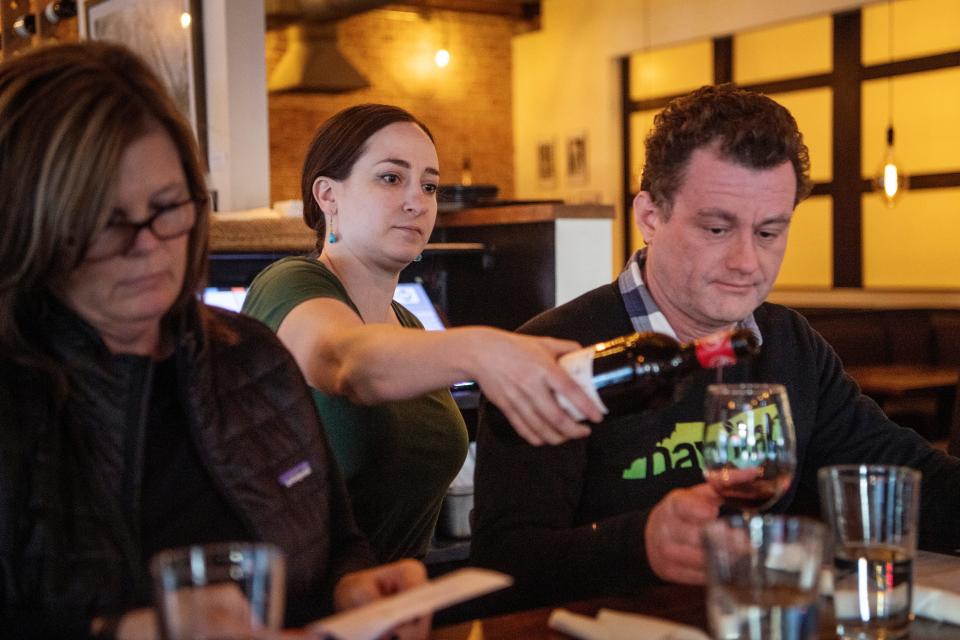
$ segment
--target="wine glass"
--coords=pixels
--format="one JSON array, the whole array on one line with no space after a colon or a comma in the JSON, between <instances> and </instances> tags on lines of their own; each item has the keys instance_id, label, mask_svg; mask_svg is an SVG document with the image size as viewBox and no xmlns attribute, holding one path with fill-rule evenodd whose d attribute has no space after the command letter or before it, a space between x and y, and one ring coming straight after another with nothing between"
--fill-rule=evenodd
<instances>
[{"instance_id":1,"label":"wine glass","mask_svg":"<svg viewBox=\"0 0 960 640\"><path fill-rule=\"evenodd\" d=\"M716 384L708 386L703 447L704 473L706 480L725 501L725 506L739 510L745 520L770 507L780 498L790 485L796 464L796 448L793 422L785 388L780 384L759 383L755 384Z\"/></svg>"}]
</instances>

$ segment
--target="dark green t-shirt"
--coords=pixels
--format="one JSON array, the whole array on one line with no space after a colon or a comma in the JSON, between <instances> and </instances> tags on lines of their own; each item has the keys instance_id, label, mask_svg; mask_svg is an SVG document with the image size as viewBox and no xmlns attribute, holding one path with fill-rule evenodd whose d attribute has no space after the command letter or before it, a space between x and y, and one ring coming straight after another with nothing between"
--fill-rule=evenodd
<instances>
[{"instance_id":1,"label":"dark green t-shirt","mask_svg":"<svg viewBox=\"0 0 960 640\"><path fill-rule=\"evenodd\" d=\"M401 557L422 556L427 549L445 492L463 463L468 443L465 423L449 391L442 389L408 400L388 402L373 406L358 406L345 398L313 390L314 399L334 452L346 479L355 515L381 561L390 561ZM255 278L244 301L243 312L261 320L276 331L287 314L298 305L313 298L332 298L343 302L360 315L339 279L319 261L305 257L289 257L272 264ZM397 302L392 302L393 309L402 326L423 329L418 320ZM396 375L413 375L412 371L399 371Z\"/></svg>"}]
</instances>

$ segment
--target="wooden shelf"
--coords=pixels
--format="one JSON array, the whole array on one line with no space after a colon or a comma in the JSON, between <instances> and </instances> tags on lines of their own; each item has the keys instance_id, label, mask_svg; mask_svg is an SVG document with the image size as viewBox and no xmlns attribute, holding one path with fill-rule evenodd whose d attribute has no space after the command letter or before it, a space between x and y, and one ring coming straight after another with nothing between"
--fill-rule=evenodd
<instances>
[{"instance_id":1,"label":"wooden shelf","mask_svg":"<svg viewBox=\"0 0 960 640\"><path fill-rule=\"evenodd\" d=\"M221 217L212 213L210 229L210 253L279 253L288 252L292 253L307 252L313 249L316 237L314 231L305 225L300 217L262 216L240 217L230 213L228 217Z\"/></svg>"},{"instance_id":2,"label":"wooden shelf","mask_svg":"<svg viewBox=\"0 0 960 640\"><path fill-rule=\"evenodd\" d=\"M210 240L210 251L215 253L276 252L306 252L311 250L315 243L315 232L307 227L301 218L275 215L266 213L262 215L241 216L236 214L211 215ZM544 222L562 219L612 219L615 215L613 205L581 204L537 203L486 207L473 209L467 209L439 214L436 227L450 227L483 226ZM430 250L453 251L458 249L441 245L430 245ZM474 246L469 250L479 250Z\"/></svg>"},{"instance_id":3,"label":"wooden shelf","mask_svg":"<svg viewBox=\"0 0 960 640\"><path fill-rule=\"evenodd\" d=\"M613 205L588 204L534 203L532 204L518 204L458 210L439 214L437 227L487 226L491 225L545 222L561 219L613 219L615 214Z\"/></svg>"}]
</instances>

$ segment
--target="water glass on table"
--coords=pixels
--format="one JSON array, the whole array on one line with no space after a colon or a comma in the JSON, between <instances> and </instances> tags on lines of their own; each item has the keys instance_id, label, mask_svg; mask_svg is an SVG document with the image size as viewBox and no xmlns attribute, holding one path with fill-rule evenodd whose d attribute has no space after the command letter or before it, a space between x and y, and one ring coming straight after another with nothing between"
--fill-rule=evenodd
<instances>
[{"instance_id":1,"label":"water glass on table","mask_svg":"<svg viewBox=\"0 0 960 640\"><path fill-rule=\"evenodd\" d=\"M917 544L919 498L921 472L905 467L876 465L840 465L822 468L818 473L823 512L833 534L834 602L838 636L861 640L883 640L906 637L909 633L913 582L913 563Z\"/></svg>"},{"instance_id":2,"label":"water glass on table","mask_svg":"<svg viewBox=\"0 0 960 640\"><path fill-rule=\"evenodd\" d=\"M717 640L811 640L817 637L819 584L823 555L825 528L822 524L808 518L767 515L744 518L740 516L725 517L706 525L703 534L707 571L707 610L713 637Z\"/></svg>"},{"instance_id":3,"label":"water glass on table","mask_svg":"<svg viewBox=\"0 0 960 640\"><path fill-rule=\"evenodd\" d=\"M156 598L164 637L169 640L245 640L269 637L282 626L285 604L285 566L282 552L275 546L263 543L220 543L194 546L160 552L151 560L151 570L155 583Z\"/></svg>"}]
</instances>

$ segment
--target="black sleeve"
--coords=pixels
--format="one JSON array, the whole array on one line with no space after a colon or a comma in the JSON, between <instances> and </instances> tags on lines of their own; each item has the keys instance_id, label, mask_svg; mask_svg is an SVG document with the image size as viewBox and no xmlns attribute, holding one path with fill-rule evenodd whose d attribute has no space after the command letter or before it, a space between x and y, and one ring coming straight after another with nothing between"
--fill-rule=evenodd
<instances>
[{"instance_id":1,"label":"black sleeve","mask_svg":"<svg viewBox=\"0 0 960 640\"><path fill-rule=\"evenodd\" d=\"M373 553L366 538L355 521L346 487L325 437L323 441L329 467L331 471L329 485L331 489L329 518L330 522L331 550L330 565L323 590L325 601L333 604L333 594L337 584L343 576L351 572L368 568L374 565Z\"/></svg>"},{"instance_id":2,"label":"black sleeve","mask_svg":"<svg viewBox=\"0 0 960 640\"><path fill-rule=\"evenodd\" d=\"M589 594L629 592L654 578L646 559L644 533L648 512L628 512L595 522L577 523L576 518L590 438L571 441L558 446L532 446L521 439L498 410L484 401L478 431L478 455L475 476L475 504L473 514L472 560L475 564L502 571L515 577L515 606L533 606L540 603L570 600Z\"/></svg>"},{"instance_id":3,"label":"black sleeve","mask_svg":"<svg viewBox=\"0 0 960 640\"><path fill-rule=\"evenodd\" d=\"M578 514L592 438L569 441L561 445L534 447L520 438L499 410L485 400L481 407L477 439L477 458L471 551L472 562L513 575L517 584L507 602L510 608L576 599L590 595L625 593L657 579L648 566L644 542L644 532L649 511L629 511L596 521L579 521ZM595 289L566 304L538 316L520 328L517 332L571 339L587 345L634 331L614 282Z\"/></svg>"},{"instance_id":4,"label":"black sleeve","mask_svg":"<svg viewBox=\"0 0 960 640\"><path fill-rule=\"evenodd\" d=\"M317 575L311 588L297 601L288 600L286 623L291 626L302 626L334 612L333 595L337 584L344 575L351 572L368 568L374 564L373 553L364 534L360 530L354 518L347 489L321 423L310 399L305 412L310 418L311 427L307 430L312 435L308 448L313 452L318 468L323 470L328 511L325 515L326 533L329 539L329 554L323 571ZM310 398L306 392L304 398Z\"/></svg>"},{"instance_id":5,"label":"black sleeve","mask_svg":"<svg viewBox=\"0 0 960 640\"><path fill-rule=\"evenodd\" d=\"M6 606L0 615L0 637L16 638L20 640L83 640L91 637L90 630L92 621L88 614L78 611L57 611L13 608ZM15 629L15 635L5 635Z\"/></svg>"},{"instance_id":6,"label":"black sleeve","mask_svg":"<svg viewBox=\"0 0 960 640\"><path fill-rule=\"evenodd\" d=\"M55 611L29 607L18 601L18 578L16 569L17 543L17 523L21 521L20 515L27 509L25 483L22 473L25 466L24 443L19 436L22 432L20 415L10 389L14 388L8 363L0 361L0 469L0 599L3 603L0 613L0 637L14 637L25 640L70 640L89 637L91 618L87 612L79 609L60 609ZM21 382L36 387L38 381L19 376Z\"/></svg>"}]
</instances>

